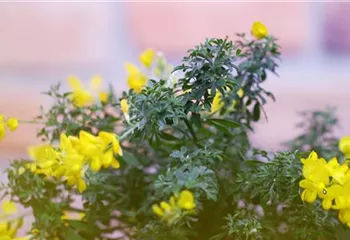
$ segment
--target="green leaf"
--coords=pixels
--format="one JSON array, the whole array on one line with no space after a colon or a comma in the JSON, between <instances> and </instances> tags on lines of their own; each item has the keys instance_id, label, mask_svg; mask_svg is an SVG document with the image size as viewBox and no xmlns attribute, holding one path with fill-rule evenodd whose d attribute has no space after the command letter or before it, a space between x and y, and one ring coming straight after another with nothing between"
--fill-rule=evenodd
<instances>
[{"instance_id":1,"label":"green leaf","mask_svg":"<svg viewBox=\"0 0 350 240\"><path fill-rule=\"evenodd\" d=\"M226 127L236 128L240 127L240 124L234 121L226 119L209 119L208 118L207 123L209 122L222 125Z\"/></svg>"},{"instance_id":2,"label":"green leaf","mask_svg":"<svg viewBox=\"0 0 350 240\"><path fill-rule=\"evenodd\" d=\"M236 51L236 55L240 55L242 51L241 49L237 49Z\"/></svg>"},{"instance_id":3,"label":"green leaf","mask_svg":"<svg viewBox=\"0 0 350 240\"><path fill-rule=\"evenodd\" d=\"M131 153L127 151L123 151L123 157L122 157L126 164L133 166L139 166L140 164L140 163L136 157Z\"/></svg>"},{"instance_id":4,"label":"green leaf","mask_svg":"<svg viewBox=\"0 0 350 240\"><path fill-rule=\"evenodd\" d=\"M260 118L260 104L257 102L254 106L253 111L253 115L252 117L254 121L258 121Z\"/></svg>"},{"instance_id":5,"label":"green leaf","mask_svg":"<svg viewBox=\"0 0 350 240\"><path fill-rule=\"evenodd\" d=\"M173 142L175 141L179 141L179 139L172 135L164 132L161 132L159 135L161 139L166 140L164 141L169 141Z\"/></svg>"},{"instance_id":6,"label":"green leaf","mask_svg":"<svg viewBox=\"0 0 350 240\"><path fill-rule=\"evenodd\" d=\"M84 240L84 238L82 238L79 234L75 232L70 228L65 228L65 231L66 239L73 240Z\"/></svg>"}]
</instances>

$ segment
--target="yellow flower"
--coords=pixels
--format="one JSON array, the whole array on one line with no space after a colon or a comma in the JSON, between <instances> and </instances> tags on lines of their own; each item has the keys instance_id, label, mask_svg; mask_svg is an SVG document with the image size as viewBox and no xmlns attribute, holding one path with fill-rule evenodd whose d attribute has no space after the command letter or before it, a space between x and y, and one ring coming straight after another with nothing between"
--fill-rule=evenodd
<instances>
[{"instance_id":1,"label":"yellow flower","mask_svg":"<svg viewBox=\"0 0 350 240\"><path fill-rule=\"evenodd\" d=\"M155 51L152 49L146 49L145 51L141 53L139 58L141 63L148 68L151 68L151 66L153 62L155 54Z\"/></svg>"},{"instance_id":2,"label":"yellow flower","mask_svg":"<svg viewBox=\"0 0 350 240\"><path fill-rule=\"evenodd\" d=\"M317 195L321 198L325 198L326 187L329 183L330 179L329 179L331 174L329 170L329 166L333 164L328 165L324 159L319 159L316 152L312 151L306 159L302 158L301 161L303 163L303 167L302 171L305 178L299 182L300 187L306 189L302 193L301 197L303 201L310 203L316 201Z\"/></svg>"},{"instance_id":3,"label":"yellow flower","mask_svg":"<svg viewBox=\"0 0 350 240\"><path fill-rule=\"evenodd\" d=\"M126 99L122 99L120 103L122 112L125 114L127 114L129 110L129 106L127 101Z\"/></svg>"},{"instance_id":4,"label":"yellow flower","mask_svg":"<svg viewBox=\"0 0 350 240\"><path fill-rule=\"evenodd\" d=\"M350 157L350 136L345 136L341 138L339 142L339 149L345 156Z\"/></svg>"},{"instance_id":5,"label":"yellow flower","mask_svg":"<svg viewBox=\"0 0 350 240\"><path fill-rule=\"evenodd\" d=\"M77 149L73 147L71 140L65 134L61 134L60 143L60 151L61 156L60 157L63 164L58 168L56 169L55 174L57 176L63 175L66 179L69 185L77 185L79 192L83 192L86 188L86 184L84 180L84 167L86 163L85 159L83 155L79 153Z\"/></svg>"},{"instance_id":6,"label":"yellow flower","mask_svg":"<svg viewBox=\"0 0 350 240\"><path fill-rule=\"evenodd\" d=\"M268 30L265 25L260 22L254 22L252 26L252 28L251 32L254 37L259 40L260 39L265 38L268 34Z\"/></svg>"},{"instance_id":7,"label":"yellow flower","mask_svg":"<svg viewBox=\"0 0 350 240\"><path fill-rule=\"evenodd\" d=\"M217 112L218 111L224 106L224 102L222 100L222 96L220 92L218 91L217 91L214 97L211 108L211 113ZM241 87L237 92L238 97L241 98L244 96L244 91ZM237 103L236 99L235 101L234 99L231 107L230 110L234 110L235 107Z\"/></svg>"},{"instance_id":8,"label":"yellow flower","mask_svg":"<svg viewBox=\"0 0 350 240\"><path fill-rule=\"evenodd\" d=\"M217 91L214 97L211 107L211 113L217 112L218 111L224 106L224 102L222 101L222 97L220 92L218 91Z\"/></svg>"},{"instance_id":9,"label":"yellow flower","mask_svg":"<svg viewBox=\"0 0 350 240\"><path fill-rule=\"evenodd\" d=\"M194 198L193 194L189 191L185 190L180 193L180 195L176 194L169 199L169 203L164 201L162 201L159 205L155 203L152 207L153 212L159 217L168 222L168 224L171 224L182 216L188 214L192 214L195 207Z\"/></svg>"},{"instance_id":10,"label":"yellow flower","mask_svg":"<svg viewBox=\"0 0 350 240\"><path fill-rule=\"evenodd\" d=\"M3 202L1 207L3 212L4 212L5 215L11 215L17 213L17 208L15 203L11 201L6 201L4 202Z\"/></svg>"},{"instance_id":11,"label":"yellow flower","mask_svg":"<svg viewBox=\"0 0 350 240\"><path fill-rule=\"evenodd\" d=\"M119 162L115 159L114 154L120 155L121 157L123 153L116 135L115 134L101 131L98 137L84 131L81 131L79 135L81 143L81 150L90 162L91 169L95 172L97 172L103 167L107 168L111 166L114 168L119 168L120 166Z\"/></svg>"},{"instance_id":12,"label":"yellow flower","mask_svg":"<svg viewBox=\"0 0 350 240\"><path fill-rule=\"evenodd\" d=\"M15 131L18 127L18 119L14 118L9 118L6 122L7 127L8 127L11 132Z\"/></svg>"},{"instance_id":13,"label":"yellow flower","mask_svg":"<svg viewBox=\"0 0 350 240\"><path fill-rule=\"evenodd\" d=\"M241 87L237 92L238 97L241 98L244 96L244 91Z\"/></svg>"},{"instance_id":14,"label":"yellow flower","mask_svg":"<svg viewBox=\"0 0 350 240\"><path fill-rule=\"evenodd\" d=\"M18 174L21 175L27 170L23 167L20 167L18 170Z\"/></svg>"},{"instance_id":15,"label":"yellow flower","mask_svg":"<svg viewBox=\"0 0 350 240\"><path fill-rule=\"evenodd\" d=\"M99 98L102 103L107 103L108 99L108 93L106 92L100 92L99 94Z\"/></svg>"},{"instance_id":16,"label":"yellow flower","mask_svg":"<svg viewBox=\"0 0 350 240\"><path fill-rule=\"evenodd\" d=\"M38 145L40 146L36 146L30 147L28 149L28 153L30 157L34 160L34 164L31 165L31 171L33 172L42 173L46 175L47 176L51 176L52 171L52 167L57 164L58 164L58 155L57 153L52 146L48 145ZM40 167L40 170L37 169L37 166Z\"/></svg>"},{"instance_id":17,"label":"yellow flower","mask_svg":"<svg viewBox=\"0 0 350 240\"><path fill-rule=\"evenodd\" d=\"M347 164L340 165L338 162L337 158L333 157L327 164L327 166L329 173L329 175L336 181L342 185L343 184L344 184L345 179L345 175L348 170L348 168Z\"/></svg>"},{"instance_id":18,"label":"yellow flower","mask_svg":"<svg viewBox=\"0 0 350 240\"><path fill-rule=\"evenodd\" d=\"M129 88L133 89L136 93L140 93L142 89L147 82L147 77L134 65L130 63L126 63L125 66L126 71L128 75L127 77L127 81Z\"/></svg>"},{"instance_id":19,"label":"yellow flower","mask_svg":"<svg viewBox=\"0 0 350 240\"><path fill-rule=\"evenodd\" d=\"M152 204L152 209L154 213L160 217L162 217L164 215L164 211L156 204L154 204L153 206Z\"/></svg>"},{"instance_id":20,"label":"yellow flower","mask_svg":"<svg viewBox=\"0 0 350 240\"><path fill-rule=\"evenodd\" d=\"M345 224L349 225L347 226L350 227L350 208L345 208L347 209L343 209L339 210L339 212L338 217L340 221L344 224Z\"/></svg>"},{"instance_id":21,"label":"yellow flower","mask_svg":"<svg viewBox=\"0 0 350 240\"><path fill-rule=\"evenodd\" d=\"M121 156L123 155L123 153L118 140L116 134L103 131L100 131L98 136L99 136L103 143L103 148L104 146L105 150L109 147L113 150L114 154L117 154Z\"/></svg>"},{"instance_id":22,"label":"yellow flower","mask_svg":"<svg viewBox=\"0 0 350 240\"><path fill-rule=\"evenodd\" d=\"M163 201L163 202L160 203L161 208L166 212L170 212L172 209L172 208L168 203Z\"/></svg>"},{"instance_id":23,"label":"yellow flower","mask_svg":"<svg viewBox=\"0 0 350 240\"><path fill-rule=\"evenodd\" d=\"M185 190L180 193L180 196L177 203L179 207L184 209L189 210L195 208L194 197L193 195L190 191L186 190Z\"/></svg>"},{"instance_id":24,"label":"yellow flower","mask_svg":"<svg viewBox=\"0 0 350 240\"><path fill-rule=\"evenodd\" d=\"M94 101L95 97L95 92L98 92L102 84L102 78L98 75L96 75L92 77L89 85L89 89L84 88L82 83L79 78L73 75L68 77L68 82L72 90L72 95L71 99L78 107L82 107L91 105ZM105 92L101 92L100 91L99 96L101 102L106 102L108 98L108 94Z\"/></svg>"},{"instance_id":25,"label":"yellow flower","mask_svg":"<svg viewBox=\"0 0 350 240\"><path fill-rule=\"evenodd\" d=\"M68 82L73 91L72 96L72 102L73 102L79 107L83 107L92 104L93 100L93 95L88 91L84 89L81 81L75 76L71 76L68 78Z\"/></svg>"},{"instance_id":26,"label":"yellow flower","mask_svg":"<svg viewBox=\"0 0 350 240\"><path fill-rule=\"evenodd\" d=\"M307 179L316 183L321 183L325 184L325 185L329 183L329 177L330 175L327 167L327 163L323 158L319 159L317 153L313 151L309 154L309 155L307 159L300 159L303 164L303 176Z\"/></svg>"},{"instance_id":27,"label":"yellow flower","mask_svg":"<svg viewBox=\"0 0 350 240\"><path fill-rule=\"evenodd\" d=\"M337 198L341 193L343 189L341 185L335 184L336 185L332 185L326 189L325 188L324 195L322 202L322 206L325 210L329 210L333 205L333 200Z\"/></svg>"}]
</instances>

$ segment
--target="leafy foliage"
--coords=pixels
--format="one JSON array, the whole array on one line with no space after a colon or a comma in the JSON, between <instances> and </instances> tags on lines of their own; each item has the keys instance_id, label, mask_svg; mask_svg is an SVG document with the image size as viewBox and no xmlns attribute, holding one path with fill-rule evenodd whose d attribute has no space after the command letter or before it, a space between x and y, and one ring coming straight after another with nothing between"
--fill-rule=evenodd
<instances>
[{"instance_id":1,"label":"leafy foliage","mask_svg":"<svg viewBox=\"0 0 350 240\"><path fill-rule=\"evenodd\" d=\"M338 148L338 140L335 136L335 129L338 125L338 120L335 114L335 109L331 108L326 109L321 111L309 111L301 112L300 115L303 119L297 125L303 132L294 139L286 143L289 148L295 150L299 149L303 151L309 151L313 150L319 153L319 154L328 158L340 155Z\"/></svg>"}]
</instances>

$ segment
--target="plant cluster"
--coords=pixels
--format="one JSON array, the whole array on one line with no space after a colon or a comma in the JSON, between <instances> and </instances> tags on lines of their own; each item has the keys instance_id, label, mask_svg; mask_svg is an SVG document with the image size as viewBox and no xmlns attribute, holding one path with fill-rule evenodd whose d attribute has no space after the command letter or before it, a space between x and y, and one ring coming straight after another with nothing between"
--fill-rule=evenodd
<instances>
[{"instance_id":1,"label":"plant cluster","mask_svg":"<svg viewBox=\"0 0 350 240\"><path fill-rule=\"evenodd\" d=\"M251 34L237 34L237 40L212 38L188 51L181 64L173 68L160 53L148 48L139 56L140 66L130 63L125 64L129 89L118 97L112 87L106 92L102 87L100 76L93 76L89 87L83 85L76 76L69 77L70 92L62 92L59 84L44 93L53 99L53 105L48 109L41 108L41 115L29 123L37 123L41 125L37 135L44 143L29 148L27 159L14 160L6 171L8 182L1 185L3 199L10 199L3 204L4 214L0 216L0 240L28 239L39 240L95 240L129 239L142 240L160 240L301 239L349 239L346 225L350 225L350 205L348 159L350 152L350 137L343 137L339 143L333 136L333 126L338 122L332 113L319 111L305 115L311 117L304 120L304 133L289 143L289 151L272 154L252 147L248 135L253 129L253 123L259 121L268 98L274 99L273 94L262 88L270 73L276 74L280 52L277 39L269 35L266 27L260 21L252 25ZM15 237L24 217L19 215L11 217L15 204L21 205L35 218L26 236L22 238ZM18 119L0 117L0 141L5 134L5 125L12 131L17 129ZM319 158L313 149L323 156L338 156L329 161Z\"/></svg>"}]
</instances>

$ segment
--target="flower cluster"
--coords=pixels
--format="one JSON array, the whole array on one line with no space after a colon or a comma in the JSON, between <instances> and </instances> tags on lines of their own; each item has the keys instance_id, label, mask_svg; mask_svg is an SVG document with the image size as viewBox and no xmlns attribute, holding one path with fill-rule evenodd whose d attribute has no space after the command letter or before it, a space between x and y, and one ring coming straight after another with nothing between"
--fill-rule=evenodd
<instances>
[{"instance_id":1,"label":"flower cluster","mask_svg":"<svg viewBox=\"0 0 350 240\"><path fill-rule=\"evenodd\" d=\"M338 218L342 223L347 224L350 228L350 173L348 165L350 163L346 160L344 164L340 164L335 157L328 161L322 158L319 158L316 152L312 151L307 159L301 159L303 166L302 172L305 179L301 180L299 186L304 189L301 195L303 201L311 203L316 201L317 197L322 200L322 207L326 210L332 209L339 210ZM348 154L350 149L346 146L347 138L344 138L340 140L341 151Z\"/></svg>"},{"instance_id":2,"label":"flower cluster","mask_svg":"<svg viewBox=\"0 0 350 240\"><path fill-rule=\"evenodd\" d=\"M1 206L2 212L1 214L0 212L0 240L26 240L30 238L28 237L16 237L18 231L21 227L23 223L23 219L21 218L14 219L10 220L8 220L12 215L17 213L17 208L15 204L13 202L9 201L4 201Z\"/></svg>"},{"instance_id":3,"label":"flower cluster","mask_svg":"<svg viewBox=\"0 0 350 240\"><path fill-rule=\"evenodd\" d=\"M103 91L100 91L102 83L102 79L100 76L96 75L92 77L88 89L84 88L83 84L78 77L77 77L73 75L68 77L68 81L69 85L72 90L71 100L76 106L81 107L88 106L95 102L96 97L94 96L98 95L99 99L102 103L106 103L108 99L108 93Z\"/></svg>"},{"instance_id":4,"label":"flower cluster","mask_svg":"<svg viewBox=\"0 0 350 240\"><path fill-rule=\"evenodd\" d=\"M3 115L0 115L0 141L5 137L6 133L6 127L12 132L14 132L18 127L18 120L15 118L7 118Z\"/></svg>"},{"instance_id":5,"label":"flower cluster","mask_svg":"<svg viewBox=\"0 0 350 240\"><path fill-rule=\"evenodd\" d=\"M33 172L39 174L43 174L48 177L54 177L58 179L63 177L67 181L69 185L76 185L81 193L86 189L86 184L84 180L84 174L88 165L93 172L98 172L102 167L107 168L111 167L119 169L120 165L115 155L121 156L123 153L116 135L112 133L102 131L96 136L84 131L80 131L79 137L69 136L68 138L65 134L61 134L59 149L56 150L52 145L42 145L29 148L29 154L35 162L26 166Z\"/></svg>"},{"instance_id":6,"label":"flower cluster","mask_svg":"<svg viewBox=\"0 0 350 240\"><path fill-rule=\"evenodd\" d=\"M171 224L181 217L184 214L189 214L194 213L194 210L196 206L195 203L193 193L187 190L183 190L180 194L176 194L170 198L169 203L164 201L162 201L159 205L155 203L152 207L153 212L158 216L164 220L168 222L168 224Z\"/></svg>"},{"instance_id":7,"label":"flower cluster","mask_svg":"<svg viewBox=\"0 0 350 240\"><path fill-rule=\"evenodd\" d=\"M125 63L125 67L127 74L127 81L129 88L133 89L138 94L146 84L149 77L154 78L164 79L168 79L173 68L172 66L168 64L162 52L156 52L152 49L147 49L141 53L139 57L139 60L143 66L146 70L144 71L140 69L135 65L129 62Z\"/></svg>"}]
</instances>

